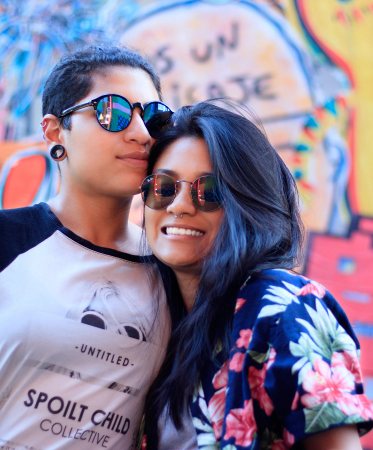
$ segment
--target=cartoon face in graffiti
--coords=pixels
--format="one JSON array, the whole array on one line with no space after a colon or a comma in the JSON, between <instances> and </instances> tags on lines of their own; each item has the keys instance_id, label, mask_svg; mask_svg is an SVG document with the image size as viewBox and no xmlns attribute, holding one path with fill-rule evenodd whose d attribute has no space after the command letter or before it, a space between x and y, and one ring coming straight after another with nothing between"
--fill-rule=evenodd
<instances>
[{"instance_id":1,"label":"cartoon face in graffiti","mask_svg":"<svg viewBox=\"0 0 373 450\"><path fill-rule=\"evenodd\" d=\"M187 4L179 3L155 10L129 26L123 33L122 41L138 47L150 55L161 75L165 101L174 108L212 98L227 96L235 98L249 106L262 121L271 143L279 152L294 174L302 163L302 169L297 171L298 185L308 186L303 199L303 209L308 227L318 231L327 231L345 209L335 204L346 201L339 184L346 183L348 171L348 157L345 145L339 148L343 152L338 156L345 161L337 167L328 149L335 149L335 145L329 145L329 122L319 121L324 130L322 136L317 135L306 158L299 154L298 148L306 126L318 106L323 106L330 94L320 84L320 70L316 71L312 60L305 46L287 19L276 9L263 2L240 1L216 5L196 0Z\"/></svg>"}]
</instances>

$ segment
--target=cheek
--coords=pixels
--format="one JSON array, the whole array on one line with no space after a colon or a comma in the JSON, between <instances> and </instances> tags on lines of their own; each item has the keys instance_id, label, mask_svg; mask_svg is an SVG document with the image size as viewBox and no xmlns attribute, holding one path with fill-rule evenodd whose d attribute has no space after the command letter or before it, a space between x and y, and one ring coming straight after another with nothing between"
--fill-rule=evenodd
<instances>
[{"instance_id":1,"label":"cheek","mask_svg":"<svg viewBox=\"0 0 373 450\"><path fill-rule=\"evenodd\" d=\"M210 218L211 232L209 235L209 240L210 244L213 243L213 242L221 227L224 215L224 210L222 206L221 208L216 211L207 214L211 214Z\"/></svg>"}]
</instances>

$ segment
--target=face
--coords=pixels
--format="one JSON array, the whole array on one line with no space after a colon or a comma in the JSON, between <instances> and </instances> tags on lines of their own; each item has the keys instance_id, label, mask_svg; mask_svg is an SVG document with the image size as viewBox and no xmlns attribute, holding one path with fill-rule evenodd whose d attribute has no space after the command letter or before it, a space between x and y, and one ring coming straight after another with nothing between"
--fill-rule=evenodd
<instances>
[{"instance_id":1,"label":"face","mask_svg":"<svg viewBox=\"0 0 373 450\"><path fill-rule=\"evenodd\" d=\"M141 117L141 108L136 108L129 126L121 132L108 132L98 124L93 106L75 112L71 115L72 123L72 130L62 130L62 143L66 148L68 157L60 164L62 172L62 179L67 180L76 188L89 193L93 196L98 195L122 198L136 194L143 178L146 176L148 155L153 141L148 132ZM158 101L159 97L149 75L144 70L122 67L113 67L104 73L95 75L92 91L77 103L84 103L105 94L114 93L126 97L131 103L140 102L144 104L151 101Z\"/></svg>"},{"instance_id":2,"label":"face","mask_svg":"<svg viewBox=\"0 0 373 450\"><path fill-rule=\"evenodd\" d=\"M211 246L220 227L224 212L223 207L211 212L204 212L196 208L192 201L190 190L190 184L181 182L178 187L178 193L172 204L162 210L155 210L145 207L145 217L146 231L149 244L154 254L163 262L176 272L183 272L198 273L203 258ZM192 182L202 175L212 174L213 170L207 146L203 139L183 138L176 141L165 150L154 167L153 172L165 172L171 175L174 180L186 180ZM173 228L172 234L168 234L168 228ZM191 230L191 234L184 234L187 230Z\"/></svg>"}]
</instances>

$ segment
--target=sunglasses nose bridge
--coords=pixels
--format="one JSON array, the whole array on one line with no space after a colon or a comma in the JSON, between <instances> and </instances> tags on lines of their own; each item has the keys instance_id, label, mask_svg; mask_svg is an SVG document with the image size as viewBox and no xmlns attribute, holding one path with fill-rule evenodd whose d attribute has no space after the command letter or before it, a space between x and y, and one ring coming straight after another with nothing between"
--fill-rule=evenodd
<instances>
[{"instance_id":1,"label":"sunglasses nose bridge","mask_svg":"<svg viewBox=\"0 0 373 450\"><path fill-rule=\"evenodd\" d=\"M136 102L131 105L133 110L135 110L136 107L139 107L141 111L141 115L143 115L144 111L144 107L142 103L140 102Z\"/></svg>"},{"instance_id":2,"label":"sunglasses nose bridge","mask_svg":"<svg viewBox=\"0 0 373 450\"><path fill-rule=\"evenodd\" d=\"M168 206L169 209L167 211L177 215L187 213L191 215L195 215L195 207L191 193L193 183L187 180L178 180L174 181L175 191L174 195ZM190 185L190 190L186 185L183 189L181 183L186 183Z\"/></svg>"},{"instance_id":3,"label":"sunglasses nose bridge","mask_svg":"<svg viewBox=\"0 0 373 450\"><path fill-rule=\"evenodd\" d=\"M185 180L178 180L175 182L176 194L179 190L179 183L183 183L182 182L190 184L191 189L192 188L193 182L192 182Z\"/></svg>"},{"instance_id":4,"label":"sunglasses nose bridge","mask_svg":"<svg viewBox=\"0 0 373 450\"><path fill-rule=\"evenodd\" d=\"M193 184L194 183L187 180L178 180L176 181L175 182L175 195L174 200L180 191L180 183L186 183L190 184L190 195L191 193L192 188Z\"/></svg>"}]
</instances>

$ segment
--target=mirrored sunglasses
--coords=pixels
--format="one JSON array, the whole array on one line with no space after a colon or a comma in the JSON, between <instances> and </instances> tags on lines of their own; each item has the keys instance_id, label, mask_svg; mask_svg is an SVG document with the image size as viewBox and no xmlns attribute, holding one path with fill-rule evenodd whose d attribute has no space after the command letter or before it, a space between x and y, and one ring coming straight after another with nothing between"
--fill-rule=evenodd
<instances>
[{"instance_id":1,"label":"mirrored sunglasses","mask_svg":"<svg viewBox=\"0 0 373 450\"><path fill-rule=\"evenodd\" d=\"M66 116L81 109L92 106L96 113L96 118L100 126L106 130L112 132L118 132L123 130L128 127L131 121L135 107L140 107L141 111L141 116L148 131L151 137L158 139L165 130L171 126L171 119L173 112L167 105L159 101L149 102L143 105L139 102L132 104L125 97L115 94L106 94L88 102L63 110L59 117L61 118Z\"/></svg>"},{"instance_id":2,"label":"mirrored sunglasses","mask_svg":"<svg viewBox=\"0 0 373 450\"><path fill-rule=\"evenodd\" d=\"M190 191L192 200L195 206L200 210L206 212L211 212L217 210L222 206L223 202L222 196L215 176L211 175L202 176L198 178L193 182L182 180L175 181L171 176L160 173L150 175L143 180L141 187L141 193L143 201L147 207L156 210L166 209L174 200L178 192L178 184L182 182L190 183L191 187Z\"/></svg>"}]
</instances>

